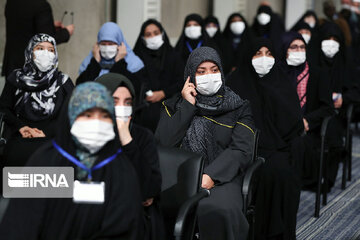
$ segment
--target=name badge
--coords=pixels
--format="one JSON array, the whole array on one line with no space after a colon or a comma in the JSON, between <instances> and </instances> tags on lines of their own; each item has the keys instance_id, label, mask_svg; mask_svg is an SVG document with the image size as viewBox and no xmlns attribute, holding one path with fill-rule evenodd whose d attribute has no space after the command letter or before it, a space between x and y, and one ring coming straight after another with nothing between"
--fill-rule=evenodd
<instances>
[{"instance_id":1,"label":"name badge","mask_svg":"<svg viewBox=\"0 0 360 240\"><path fill-rule=\"evenodd\" d=\"M76 203L98 204L100 204L104 203L105 197L105 182L83 182L76 180L74 181L73 198L73 202Z\"/></svg>"}]
</instances>

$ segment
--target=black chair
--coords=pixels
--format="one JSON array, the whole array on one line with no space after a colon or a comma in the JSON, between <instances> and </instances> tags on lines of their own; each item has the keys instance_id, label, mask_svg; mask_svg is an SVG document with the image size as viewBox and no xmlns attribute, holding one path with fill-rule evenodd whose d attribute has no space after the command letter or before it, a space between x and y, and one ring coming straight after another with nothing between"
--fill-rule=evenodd
<instances>
[{"instance_id":1,"label":"black chair","mask_svg":"<svg viewBox=\"0 0 360 240\"><path fill-rule=\"evenodd\" d=\"M163 183L161 197L161 209L168 215L174 216L177 215L175 223L174 234L176 240L190 240L194 239L196 223L196 210L198 202L202 199L211 195L209 190L200 189L203 166L203 161L201 156L183 150L159 146L160 167L163 179ZM264 159L257 156L258 140L260 131L255 131L254 140L254 146L252 155L252 159L244 175L242 183L243 211L250 224L249 239L253 239L254 234L252 227L254 223L255 208L252 202L252 192L254 181L254 174L259 167L264 163Z\"/></svg>"},{"instance_id":2,"label":"black chair","mask_svg":"<svg viewBox=\"0 0 360 240\"><path fill-rule=\"evenodd\" d=\"M321 138L320 157L319 170L316 195L315 208L315 212L314 216L317 218L319 217L320 209L320 198L321 194L323 195L322 202L323 206L327 204L328 183L327 180L327 163L326 165L327 154L329 151L325 143L327 130L329 122L334 116L328 116L323 120L321 128ZM354 106L355 105L351 104L347 107L346 114L346 126L344 150L345 156L343 159L343 168L341 188L344 190L346 187L346 179L348 176L348 181L351 181L352 153L352 140L351 123Z\"/></svg>"},{"instance_id":3,"label":"black chair","mask_svg":"<svg viewBox=\"0 0 360 240\"><path fill-rule=\"evenodd\" d=\"M180 149L158 146L160 164L160 168L162 176L162 188L160 205L162 210L165 214L165 225L175 226L174 231L175 240L188 239L193 239L195 228L197 203L202 199L210 195L210 191L206 190L200 190L201 179L204 165L203 159L200 155ZM172 231L172 229L168 227L168 231Z\"/></svg>"},{"instance_id":4,"label":"black chair","mask_svg":"<svg viewBox=\"0 0 360 240\"><path fill-rule=\"evenodd\" d=\"M254 239L255 234L254 230L255 220L255 206L253 200L253 196L252 198L254 188L255 180L256 180L255 175L256 170L265 162L265 158L258 157L257 153L258 151L258 143L260 132L260 130L256 130L254 137L254 146L252 156L252 160L249 166L246 170L243 180L242 185L243 207L243 211L248 221L250 227L249 230L248 239Z\"/></svg>"},{"instance_id":5,"label":"black chair","mask_svg":"<svg viewBox=\"0 0 360 240\"><path fill-rule=\"evenodd\" d=\"M327 182L326 180L327 178L326 163L325 163L328 151L328 148L325 148L325 141L327 130L327 129L329 122L333 117L334 116L327 116L323 121L321 126L320 135L321 137L320 154L319 169L317 185L315 204L315 212L314 216L317 218L319 217L320 209L320 199L321 193L323 196L323 205L327 205Z\"/></svg>"},{"instance_id":6,"label":"black chair","mask_svg":"<svg viewBox=\"0 0 360 240\"><path fill-rule=\"evenodd\" d=\"M351 124L354 110L354 106L355 105L351 104L347 107L346 116L346 124L345 143L345 147L344 145L345 153L345 157L343 160L343 166L342 185L342 189L346 189L346 174L348 174L347 179L349 181L351 181L352 176L352 137ZM347 169L349 171L346 173Z\"/></svg>"},{"instance_id":7,"label":"black chair","mask_svg":"<svg viewBox=\"0 0 360 240\"><path fill-rule=\"evenodd\" d=\"M7 141L4 135L5 123L4 119L5 115L4 113L0 112L0 159L3 154L4 148Z\"/></svg>"}]
</instances>

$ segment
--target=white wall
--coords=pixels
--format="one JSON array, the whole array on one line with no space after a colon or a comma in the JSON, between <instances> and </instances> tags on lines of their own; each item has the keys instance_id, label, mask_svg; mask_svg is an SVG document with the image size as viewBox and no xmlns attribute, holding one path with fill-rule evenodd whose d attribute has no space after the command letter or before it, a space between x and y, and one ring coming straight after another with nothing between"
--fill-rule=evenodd
<instances>
[{"instance_id":1,"label":"white wall","mask_svg":"<svg viewBox=\"0 0 360 240\"><path fill-rule=\"evenodd\" d=\"M144 0L117 0L117 22L122 30L126 40L128 44L132 47L134 46L135 42L140 31L141 26L144 20Z\"/></svg>"},{"instance_id":2,"label":"white wall","mask_svg":"<svg viewBox=\"0 0 360 240\"><path fill-rule=\"evenodd\" d=\"M293 26L304 13L307 9L307 0L287 0L286 3L286 9L285 28L288 30Z\"/></svg>"}]
</instances>

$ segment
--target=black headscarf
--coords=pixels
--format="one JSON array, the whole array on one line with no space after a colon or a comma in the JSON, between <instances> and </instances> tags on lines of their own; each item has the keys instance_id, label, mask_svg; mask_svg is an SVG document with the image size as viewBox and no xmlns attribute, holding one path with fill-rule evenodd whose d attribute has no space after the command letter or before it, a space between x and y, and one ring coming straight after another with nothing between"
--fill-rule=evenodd
<instances>
[{"instance_id":1,"label":"black headscarf","mask_svg":"<svg viewBox=\"0 0 360 240\"><path fill-rule=\"evenodd\" d=\"M222 123L227 125L234 126L239 119L244 101L229 88L224 85L225 80L220 58L216 50L209 47L200 47L192 52L190 55L185 68L184 81L190 76L190 82L195 83L195 75L198 67L202 62L210 61L214 63L218 66L221 73L223 84L218 92L212 96L203 96L199 93L196 97L196 106L198 109L197 114L193 119L187 131L182 143L182 146L186 149L202 154L210 162L218 156L220 149L217 145L213 136L214 132L214 123L204 117L211 117L216 118L221 116Z\"/></svg>"},{"instance_id":2,"label":"black headscarf","mask_svg":"<svg viewBox=\"0 0 360 240\"><path fill-rule=\"evenodd\" d=\"M135 99L136 95L135 96L135 91L134 87L129 79L125 76L121 74L115 73L107 73L95 79L95 81L100 83L106 87L110 92L112 94L118 89L116 88L123 86L127 88L130 92L131 96Z\"/></svg>"},{"instance_id":3,"label":"black headscarf","mask_svg":"<svg viewBox=\"0 0 360 240\"><path fill-rule=\"evenodd\" d=\"M187 40L194 51L198 45L201 40L202 42L201 46L209 46L210 39L205 29L204 22L203 18L200 15L196 14L190 14L186 16L183 27L182 32L178 41L175 47L175 50L180 54L184 61L185 63L190 53L190 52L186 44ZM195 21L200 25L202 29L201 30L202 35L197 39L193 40L186 37L185 35L185 31L186 25L189 21Z\"/></svg>"},{"instance_id":4,"label":"black headscarf","mask_svg":"<svg viewBox=\"0 0 360 240\"><path fill-rule=\"evenodd\" d=\"M288 78L290 82L294 84L295 87L296 85L296 81L297 77L305 68L306 62L298 66L289 66L286 61L287 52L290 45L293 41L297 39L302 40L306 45L305 41L299 33L295 32L287 32L282 35L281 46L281 51L279 52L280 66L283 71L283 72L287 73Z\"/></svg>"},{"instance_id":5,"label":"black headscarf","mask_svg":"<svg viewBox=\"0 0 360 240\"><path fill-rule=\"evenodd\" d=\"M309 16L313 16L314 17L316 22L315 21L315 26L312 28L309 26L313 34L313 31L318 31L319 25L318 18L315 12L311 10L309 10L305 12L301 17L294 25L291 29L293 31L297 31L299 28L296 26L301 23L307 23L304 20L305 18Z\"/></svg>"},{"instance_id":6,"label":"black headscarf","mask_svg":"<svg viewBox=\"0 0 360 240\"><path fill-rule=\"evenodd\" d=\"M165 52L169 50L173 49L171 45L168 37L164 29L161 24L157 20L153 19L149 19L142 24L141 29L134 48L134 52L143 60L145 65L147 66L151 65L151 67L148 67L149 70L154 69L158 70L155 72L159 72L164 69L165 65ZM164 43L163 44L158 50L152 50L146 47L146 46L144 38L145 28L151 24L155 25L160 29ZM151 73L150 76L152 75Z\"/></svg>"},{"instance_id":7,"label":"black headscarf","mask_svg":"<svg viewBox=\"0 0 360 240\"><path fill-rule=\"evenodd\" d=\"M244 59L244 64L243 68L235 70L228 78L226 84L238 94L242 98L250 101L252 111L256 127L261 130L260 139L260 148L264 151L277 151L288 147L288 142L296 136L300 135L303 131L303 127L298 97L294 89L282 74L279 68L279 64L277 60L269 73L260 78L252 65L252 58L261 47L267 47L276 59L274 49L269 39L258 38L253 40L252 44L246 51Z\"/></svg>"},{"instance_id":8,"label":"black headscarf","mask_svg":"<svg viewBox=\"0 0 360 240\"><path fill-rule=\"evenodd\" d=\"M297 21L291 29L291 31L295 31L297 32L302 29L306 29L310 31L311 33L311 38L307 45L307 58L308 62L312 63L317 64L319 56L319 52L322 50L319 48L320 40L320 34L319 30L318 19L315 12L309 10ZM303 20L308 16L312 16L316 19L316 23L314 27L312 28Z\"/></svg>"},{"instance_id":9,"label":"black headscarf","mask_svg":"<svg viewBox=\"0 0 360 240\"><path fill-rule=\"evenodd\" d=\"M61 86L65 84L69 79L68 75L64 74L58 70L58 56L55 39L49 35L41 33L42 34L37 34L31 38L25 51L25 62L23 68L14 70L7 79L10 84L17 88L15 106L15 112L26 119L37 121L48 119L56 114L62 104L65 93L62 92ZM45 72L39 70L34 61L34 54L33 52L35 47L42 42L48 42L53 45L55 57L53 61L53 64L49 70Z\"/></svg>"},{"instance_id":10,"label":"black headscarf","mask_svg":"<svg viewBox=\"0 0 360 240\"><path fill-rule=\"evenodd\" d=\"M213 23L217 25L218 29L216 33L211 39L216 43L219 48L221 48L221 46L223 39L221 31L220 26L218 19L214 16L210 15L211 16L206 17L204 21L204 28L206 28L206 25L210 23Z\"/></svg>"},{"instance_id":11,"label":"black headscarf","mask_svg":"<svg viewBox=\"0 0 360 240\"><path fill-rule=\"evenodd\" d=\"M342 86L345 80L345 65L346 61L345 50L345 43L343 35L340 29L335 23L331 22L326 22L321 26L320 31L321 35L319 47L320 49L319 63L318 61L319 66L323 68L329 75L331 86L330 88L332 92L342 92ZM333 58L329 58L325 55L321 49L321 42L330 38L331 37L335 37L340 45L339 51Z\"/></svg>"},{"instance_id":12,"label":"black headscarf","mask_svg":"<svg viewBox=\"0 0 360 240\"><path fill-rule=\"evenodd\" d=\"M254 32L255 36L260 37L269 38L274 46L276 51L277 51L279 46L277 45L279 42L281 35L285 30L283 21L278 15L273 12L270 6L264 6L264 5L259 7L257 11L257 15L255 16L252 28ZM262 25L258 22L257 17L260 13L265 13L270 15L271 19L269 23L265 25Z\"/></svg>"}]
</instances>

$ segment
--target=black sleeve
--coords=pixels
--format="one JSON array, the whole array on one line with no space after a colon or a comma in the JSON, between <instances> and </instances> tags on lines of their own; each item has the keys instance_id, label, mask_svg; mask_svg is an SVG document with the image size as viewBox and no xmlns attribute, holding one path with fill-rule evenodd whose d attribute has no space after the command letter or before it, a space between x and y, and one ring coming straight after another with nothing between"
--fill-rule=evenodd
<instances>
[{"instance_id":1,"label":"black sleeve","mask_svg":"<svg viewBox=\"0 0 360 240\"><path fill-rule=\"evenodd\" d=\"M212 162L204 169L204 173L210 176L216 183L221 184L229 182L236 176L243 173L251 160L253 148L254 136L254 124L250 108L250 104L248 102L244 107L243 112L236 125L232 132L231 141L228 147Z\"/></svg>"},{"instance_id":2,"label":"black sleeve","mask_svg":"<svg viewBox=\"0 0 360 240\"><path fill-rule=\"evenodd\" d=\"M96 58L92 58L86 69L82 72L76 80L76 85L89 81L93 81L98 77L101 70L101 66L100 65L95 59Z\"/></svg>"},{"instance_id":3,"label":"black sleeve","mask_svg":"<svg viewBox=\"0 0 360 240\"><path fill-rule=\"evenodd\" d=\"M159 159L157 149L154 137L151 132L146 129L139 128L134 126L135 131L131 131L131 135L133 136L133 140L128 144L123 147L124 152L131 162L136 170L140 181L144 200L157 196L161 190L161 176L159 163Z\"/></svg>"},{"instance_id":4,"label":"black sleeve","mask_svg":"<svg viewBox=\"0 0 360 240\"><path fill-rule=\"evenodd\" d=\"M170 112L170 109L166 106L165 102L162 102L163 106L160 115L160 119L155 134L155 138L162 146L179 147L181 142L184 137L189 126L196 112L196 107L184 99L180 99L180 107L174 113Z\"/></svg>"},{"instance_id":5,"label":"black sleeve","mask_svg":"<svg viewBox=\"0 0 360 240\"><path fill-rule=\"evenodd\" d=\"M35 20L36 32L39 33L46 33L54 37L56 41L57 45L58 44L69 41L70 35L66 28L62 28L58 30L55 29L53 17L51 7L49 3L45 1L39 7L38 11L35 15Z\"/></svg>"},{"instance_id":6,"label":"black sleeve","mask_svg":"<svg viewBox=\"0 0 360 240\"><path fill-rule=\"evenodd\" d=\"M174 54L174 58L176 59L174 62L174 71L172 77L169 79L168 80L172 83L163 88L163 89L166 98L170 98L171 97L175 94L181 91L182 87L184 83L183 79L184 69L184 65L182 60L178 54Z\"/></svg>"},{"instance_id":7,"label":"black sleeve","mask_svg":"<svg viewBox=\"0 0 360 240\"><path fill-rule=\"evenodd\" d=\"M309 126L309 130L312 130L320 126L322 122L325 117L330 116L334 114L333 108L333 104L331 95L329 87L330 85L328 81L327 80L317 76L316 81L317 81L316 88L318 99L317 99L319 103L319 107L315 110L305 114L304 118L308 121ZM325 76L322 73L321 76Z\"/></svg>"},{"instance_id":8,"label":"black sleeve","mask_svg":"<svg viewBox=\"0 0 360 240\"><path fill-rule=\"evenodd\" d=\"M7 125L16 130L18 130L26 125L16 116L14 111L15 101L15 96L16 88L9 83L6 82L2 93L0 97L0 111L4 113L5 114L5 118L4 118Z\"/></svg>"}]
</instances>

